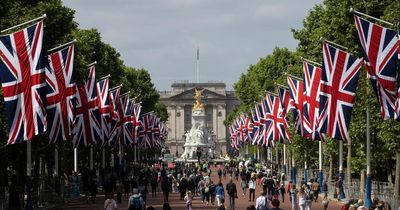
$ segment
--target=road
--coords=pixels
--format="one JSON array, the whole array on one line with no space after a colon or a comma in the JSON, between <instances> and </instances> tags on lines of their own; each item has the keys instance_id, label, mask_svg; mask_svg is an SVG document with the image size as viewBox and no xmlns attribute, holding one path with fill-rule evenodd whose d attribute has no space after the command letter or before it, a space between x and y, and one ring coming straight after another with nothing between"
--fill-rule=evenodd
<instances>
[{"instance_id":1,"label":"road","mask_svg":"<svg viewBox=\"0 0 400 210\"><path fill-rule=\"evenodd\" d=\"M81 210L85 209L90 210L99 210L103 209L104 200L104 196L100 194L96 200L96 204L86 204L86 200L82 198L73 201L60 208L55 208L62 210ZM244 210L250 205L255 205L255 202L249 202L247 196L242 195L239 182L235 182L237 186L238 190L238 198L236 201L236 210ZM170 193L169 200L170 205L173 210L186 210L184 201L179 200L179 193ZM163 197L162 193L158 193L158 197L152 199L151 194L148 194L148 199L147 206L153 206L157 210L162 210L163 202ZM193 210L199 210L216 209L216 205L208 205L208 206L201 202L197 195L193 200ZM334 210L339 209L342 204L335 201L331 201L328 208L330 210ZM281 203L281 208L285 210L290 210L290 204L289 199L287 194L285 198L286 203ZM323 209L321 203L321 198L319 198L319 201L312 204L312 209L318 210ZM117 204L119 209L128 209L127 201L123 200L121 204ZM214 167L212 175L213 180L216 184L218 178L216 173L216 169ZM260 194L261 186L257 186L256 191L256 198ZM229 179L230 178L222 178L222 182L225 186ZM224 203L228 208L228 201Z\"/></svg>"}]
</instances>

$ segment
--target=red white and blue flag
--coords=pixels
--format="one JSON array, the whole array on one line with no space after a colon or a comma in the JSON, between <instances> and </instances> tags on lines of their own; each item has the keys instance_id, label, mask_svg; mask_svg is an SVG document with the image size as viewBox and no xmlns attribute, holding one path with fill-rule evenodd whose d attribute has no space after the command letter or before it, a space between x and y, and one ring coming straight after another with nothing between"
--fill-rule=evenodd
<instances>
[{"instance_id":1,"label":"red white and blue flag","mask_svg":"<svg viewBox=\"0 0 400 210\"><path fill-rule=\"evenodd\" d=\"M262 98L261 104L263 117L261 119L260 124L262 125L260 131L258 144L267 147L273 147L274 143L273 139L275 134L274 131L273 115L272 110L273 112L271 105L269 101L269 94L267 94L265 98Z\"/></svg>"},{"instance_id":2,"label":"red white and blue flag","mask_svg":"<svg viewBox=\"0 0 400 210\"><path fill-rule=\"evenodd\" d=\"M278 95L280 99L281 105L283 109L285 115L286 117L290 110L295 108L294 101L290 96L290 93L288 88L281 85L276 85L277 89Z\"/></svg>"},{"instance_id":3,"label":"red white and blue flag","mask_svg":"<svg viewBox=\"0 0 400 210\"><path fill-rule=\"evenodd\" d=\"M297 79L290 76L287 77L287 78L289 89L289 91L291 98L294 102L294 104L295 112L293 112L294 126L296 133L302 136L304 136L303 120L304 111L303 113L303 107L305 99L304 92L304 88L303 81Z\"/></svg>"},{"instance_id":4,"label":"red white and blue flag","mask_svg":"<svg viewBox=\"0 0 400 210\"><path fill-rule=\"evenodd\" d=\"M75 102L74 100L76 91L75 74L73 66L74 60L74 43L64 47L63 48L48 55L48 63L46 69L47 97L46 103L47 105L48 132L49 136L49 143L55 143L58 141L64 141L71 136L72 130L72 124L74 121L74 114Z\"/></svg>"},{"instance_id":5,"label":"red white and blue flag","mask_svg":"<svg viewBox=\"0 0 400 210\"><path fill-rule=\"evenodd\" d=\"M109 78L107 77L97 82L96 86L98 102L99 111L100 117L100 121L101 135L102 145L108 144L108 140L110 136L111 122L111 109L109 97Z\"/></svg>"},{"instance_id":6,"label":"red white and blue flag","mask_svg":"<svg viewBox=\"0 0 400 210\"><path fill-rule=\"evenodd\" d=\"M323 45L323 65L321 78L320 95L320 120L319 129L321 133L324 133L333 138L339 140L347 141L349 138L349 134L348 130L351 117L352 109L355 100L356 92L355 94L360 73L359 70L361 68L363 60L359 58L357 58L346 52L336 48L324 42Z\"/></svg>"},{"instance_id":7,"label":"red white and blue flag","mask_svg":"<svg viewBox=\"0 0 400 210\"><path fill-rule=\"evenodd\" d=\"M4 98L7 118L9 138L7 144L11 144L20 143L24 141L32 139L34 135L40 134L46 131L47 124L46 119L46 108L45 104L46 98L46 92L45 71L43 59L41 55L43 40L43 19L28 27L11 34L0 36L0 71L2 86L2 90Z\"/></svg>"},{"instance_id":8,"label":"red white and blue flag","mask_svg":"<svg viewBox=\"0 0 400 210\"><path fill-rule=\"evenodd\" d=\"M74 148L81 144L86 146L88 145L95 144L99 141L101 141L102 134L100 116L99 112L97 95L95 77L95 67L96 66L92 65L88 67L89 69L89 75L88 79L84 84L78 85L77 89L76 100L75 116L75 120L73 124L73 142Z\"/></svg>"},{"instance_id":9,"label":"red white and blue flag","mask_svg":"<svg viewBox=\"0 0 400 210\"><path fill-rule=\"evenodd\" d=\"M398 105L396 111L396 95L395 91L396 85L396 65L398 54L398 35L396 31L386 28L368 21L356 15L354 17L359 39L363 50L364 58L366 65L368 74L374 90L378 98L378 100L381 106L381 117L384 119L395 119L400 113L400 108Z\"/></svg>"},{"instance_id":10,"label":"red white and blue flag","mask_svg":"<svg viewBox=\"0 0 400 210\"><path fill-rule=\"evenodd\" d=\"M116 126L116 128L111 135L111 138L116 139L117 139L117 144L122 145L131 145L133 144L132 135L132 122L131 112L132 110L130 106L129 93L126 93L119 96L117 108L118 112L118 122Z\"/></svg>"},{"instance_id":11,"label":"red white and blue flag","mask_svg":"<svg viewBox=\"0 0 400 210\"><path fill-rule=\"evenodd\" d=\"M138 141L138 130L140 126L139 117L141 112L141 108L142 108L140 103L136 103L134 99L131 99L131 103L132 103L131 107L132 119L132 139L135 145Z\"/></svg>"},{"instance_id":12,"label":"red white and blue flag","mask_svg":"<svg viewBox=\"0 0 400 210\"><path fill-rule=\"evenodd\" d=\"M143 147L147 148L151 148L153 146L153 142L152 127L153 126L152 121L152 113L148 113L140 117L140 122L141 126L139 127L138 136L139 134L140 143Z\"/></svg>"},{"instance_id":13,"label":"red white and blue flag","mask_svg":"<svg viewBox=\"0 0 400 210\"><path fill-rule=\"evenodd\" d=\"M263 114L261 105L258 103L256 103L255 106L254 110L253 123L252 140L252 144L254 145L258 145L261 137L261 132L263 128L265 121Z\"/></svg>"},{"instance_id":14,"label":"red white and blue flag","mask_svg":"<svg viewBox=\"0 0 400 210\"><path fill-rule=\"evenodd\" d=\"M110 133L108 141L108 146L113 146L117 145L119 138L118 139L120 130L119 132L120 127L118 126L119 122L118 106L119 102L120 94L121 90L121 86L120 86L110 89L109 94L110 114Z\"/></svg>"},{"instance_id":15,"label":"red white and blue flag","mask_svg":"<svg viewBox=\"0 0 400 210\"><path fill-rule=\"evenodd\" d=\"M313 65L305 61L303 63L303 70L304 78L303 76L304 86L304 93L305 99L303 108L304 116L303 118L304 134L306 138L314 140L320 140L324 141L325 139L323 135L318 132L319 111L319 107L320 101L319 102L320 94L321 68Z\"/></svg>"}]
</instances>

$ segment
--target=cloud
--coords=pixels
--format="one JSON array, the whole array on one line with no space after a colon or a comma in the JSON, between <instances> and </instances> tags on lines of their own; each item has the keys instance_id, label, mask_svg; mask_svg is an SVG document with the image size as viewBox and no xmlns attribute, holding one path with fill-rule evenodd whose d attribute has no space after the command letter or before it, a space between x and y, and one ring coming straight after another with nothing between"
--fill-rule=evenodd
<instances>
[{"instance_id":1,"label":"cloud","mask_svg":"<svg viewBox=\"0 0 400 210\"><path fill-rule=\"evenodd\" d=\"M143 67L149 71L156 86L160 90L169 90L172 82L180 80L195 80L196 60L196 47L200 46L200 65L202 81L215 80L226 82L228 90L239 78L240 74L246 72L249 65L257 62L259 58L271 53L275 46L286 47L294 49L297 43L292 37L290 28L301 28L302 20L314 4L322 2L319 0L298 1L294 0L254 0L250 1L234 0L96 0L64 0L64 4L76 11L76 20L82 28L97 28L105 41L117 49L127 65L135 67Z\"/></svg>"}]
</instances>

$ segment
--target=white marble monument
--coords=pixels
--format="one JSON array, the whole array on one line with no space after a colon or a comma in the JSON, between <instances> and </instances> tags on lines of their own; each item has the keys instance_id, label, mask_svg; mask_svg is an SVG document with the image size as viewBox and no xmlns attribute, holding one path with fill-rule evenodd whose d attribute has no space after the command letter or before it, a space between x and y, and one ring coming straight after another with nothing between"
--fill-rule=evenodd
<instances>
[{"instance_id":1,"label":"white marble monument","mask_svg":"<svg viewBox=\"0 0 400 210\"><path fill-rule=\"evenodd\" d=\"M204 104L202 104L200 100L202 91L195 89L195 103L192 112L192 125L191 130L185 133L186 139L184 146L185 150L181 157L183 159L197 159L197 151L200 150L202 158L208 157L209 158L215 158L215 155L212 149L213 145L212 133L205 127L205 119Z\"/></svg>"}]
</instances>

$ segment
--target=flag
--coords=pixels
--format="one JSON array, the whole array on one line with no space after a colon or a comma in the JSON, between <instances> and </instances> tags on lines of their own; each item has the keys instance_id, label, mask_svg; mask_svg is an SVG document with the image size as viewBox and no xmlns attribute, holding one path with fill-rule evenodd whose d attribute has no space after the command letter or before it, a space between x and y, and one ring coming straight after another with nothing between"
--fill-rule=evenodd
<instances>
[{"instance_id":1,"label":"flag","mask_svg":"<svg viewBox=\"0 0 400 210\"><path fill-rule=\"evenodd\" d=\"M111 118L110 116L111 112L110 108L109 91L109 78L105 78L97 82L96 87L98 99L98 103L100 118L101 138L103 147L107 143L110 136L111 122Z\"/></svg>"},{"instance_id":2,"label":"flag","mask_svg":"<svg viewBox=\"0 0 400 210\"><path fill-rule=\"evenodd\" d=\"M303 81L297 79L290 76L287 77L287 78L289 89L290 96L294 103L295 112L293 112L294 126L297 134L304 136L303 119L304 112L303 111L303 106L305 98L304 93L304 88Z\"/></svg>"},{"instance_id":3,"label":"flag","mask_svg":"<svg viewBox=\"0 0 400 210\"><path fill-rule=\"evenodd\" d=\"M262 114L263 116L260 121L261 126L262 124L259 136L259 140L258 144L264 146L269 147L273 147L274 145L274 140L273 142L274 134L275 134L273 128L274 125L272 121L273 121L272 112L272 108L269 103L269 96L267 93L266 97L263 97L261 102Z\"/></svg>"},{"instance_id":4,"label":"flag","mask_svg":"<svg viewBox=\"0 0 400 210\"><path fill-rule=\"evenodd\" d=\"M45 104L46 98L46 92L45 71L43 59L41 54L43 41L43 19L32 25L11 34L0 36L0 73L7 117L8 131L8 139L7 144L13 144L32 139L34 135L40 134L46 131L47 124L46 117L46 108Z\"/></svg>"},{"instance_id":5,"label":"flag","mask_svg":"<svg viewBox=\"0 0 400 210\"><path fill-rule=\"evenodd\" d=\"M361 44L364 60L366 64L368 75L381 107L381 117L384 119L395 119L400 113L400 106L396 106L396 102L398 105L398 100L396 101L395 87L396 71L396 65L398 54L397 50L399 41L397 32L393 30L385 28L381 26L368 21L356 15L354 17L359 39Z\"/></svg>"},{"instance_id":6,"label":"flag","mask_svg":"<svg viewBox=\"0 0 400 210\"><path fill-rule=\"evenodd\" d=\"M132 139L135 145L138 141L138 130L140 125L139 118L141 110L141 104L139 103L135 103L135 100L133 99L131 99L132 107L131 105L132 111L131 109L132 117Z\"/></svg>"},{"instance_id":7,"label":"flag","mask_svg":"<svg viewBox=\"0 0 400 210\"><path fill-rule=\"evenodd\" d=\"M286 87L280 86L282 85L277 85L277 89L278 95L280 99L281 105L283 109L285 116L287 116L287 115L292 108L293 110L295 106L294 101L290 96L290 93L288 88Z\"/></svg>"},{"instance_id":8,"label":"flag","mask_svg":"<svg viewBox=\"0 0 400 210\"><path fill-rule=\"evenodd\" d=\"M71 135L72 129L72 124L74 120L74 111L75 103L74 101L76 89L74 78L75 73L73 68L74 58L74 43L64 47L63 48L48 55L48 62L46 68L46 73L47 93L46 97L48 126L49 143L55 143L60 140L65 140Z\"/></svg>"},{"instance_id":9,"label":"flag","mask_svg":"<svg viewBox=\"0 0 400 210\"><path fill-rule=\"evenodd\" d=\"M118 142L120 134L120 128L118 125L119 123L118 106L120 96L121 86L117 86L119 87L112 88L109 92L110 115L110 132L108 141L108 145L111 146L115 146Z\"/></svg>"},{"instance_id":10,"label":"flag","mask_svg":"<svg viewBox=\"0 0 400 210\"><path fill-rule=\"evenodd\" d=\"M359 76L359 70L362 64L362 59L357 58L346 52L336 48L326 43L323 43L323 65L321 78L320 113L319 129L321 133L325 133L334 139L346 141L349 137L348 129L350 121L352 109L355 98L355 93Z\"/></svg>"},{"instance_id":11,"label":"flag","mask_svg":"<svg viewBox=\"0 0 400 210\"><path fill-rule=\"evenodd\" d=\"M89 75L88 79L84 84L78 85L77 89L76 100L75 116L75 120L73 124L73 142L74 148L81 144L88 145L95 144L101 140L101 128L100 115L98 107L98 103L96 87L95 78L95 66L92 64L89 68Z\"/></svg>"},{"instance_id":12,"label":"flag","mask_svg":"<svg viewBox=\"0 0 400 210\"><path fill-rule=\"evenodd\" d=\"M252 136L253 134L252 140L252 144L255 145L259 144L260 140L261 137L262 139L261 132L264 126L265 121L261 106L258 102L257 104L256 102L254 111L255 113L255 120L253 117L253 131Z\"/></svg>"},{"instance_id":13,"label":"flag","mask_svg":"<svg viewBox=\"0 0 400 210\"><path fill-rule=\"evenodd\" d=\"M150 113L143 115L140 119L140 125L138 133L142 146L146 148L151 148L153 145L152 126L151 122L152 118L151 113Z\"/></svg>"},{"instance_id":14,"label":"flag","mask_svg":"<svg viewBox=\"0 0 400 210\"><path fill-rule=\"evenodd\" d=\"M132 109L130 106L129 94L125 92L125 94L120 95L118 99L117 109L118 115L118 121L116 125L116 129L114 131L111 135L111 138L118 140L114 142L120 145L131 145L133 144L132 135L132 120L131 113Z\"/></svg>"},{"instance_id":15,"label":"flag","mask_svg":"<svg viewBox=\"0 0 400 210\"><path fill-rule=\"evenodd\" d=\"M305 61L303 63L303 72L304 78L303 76L304 86L304 95L305 99L303 107L304 116L303 119L304 134L306 138L314 140L325 140L324 136L318 132L319 111L319 107L320 101L319 102L320 94L321 68L313 65Z\"/></svg>"}]
</instances>

